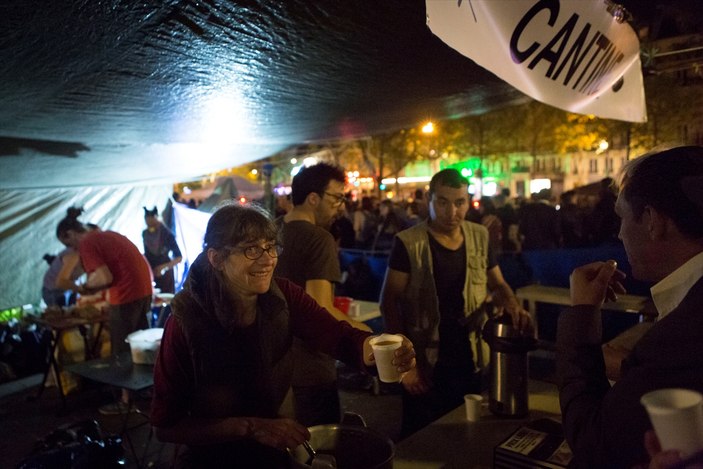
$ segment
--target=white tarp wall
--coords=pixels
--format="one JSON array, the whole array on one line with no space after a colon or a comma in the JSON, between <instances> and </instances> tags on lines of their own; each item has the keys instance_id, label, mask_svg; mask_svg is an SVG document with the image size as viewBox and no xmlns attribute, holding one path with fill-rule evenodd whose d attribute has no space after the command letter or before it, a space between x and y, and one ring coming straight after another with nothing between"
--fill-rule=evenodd
<instances>
[{"instance_id":1,"label":"white tarp wall","mask_svg":"<svg viewBox=\"0 0 703 469\"><path fill-rule=\"evenodd\" d=\"M183 259L176 277L177 286L183 281L183 274L186 274L190 266L202 251L204 236L211 213L189 208L185 204L173 203L174 234L182 254Z\"/></svg>"},{"instance_id":2,"label":"white tarp wall","mask_svg":"<svg viewBox=\"0 0 703 469\"><path fill-rule=\"evenodd\" d=\"M145 227L143 206L151 207L158 206L160 214L173 193L171 184L136 186L102 186L95 188L86 187L34 190L0 190L0 309L27 304L40 304L42 280L48 266L42 258L45 253L55 254L64 248L56 237L56 225L65 217L67 208L80 205L86 210L80 219L85 223L95 223L103 229L116 231L128 237L143 252L141 233Z\"/></svg>"}]
</instances>

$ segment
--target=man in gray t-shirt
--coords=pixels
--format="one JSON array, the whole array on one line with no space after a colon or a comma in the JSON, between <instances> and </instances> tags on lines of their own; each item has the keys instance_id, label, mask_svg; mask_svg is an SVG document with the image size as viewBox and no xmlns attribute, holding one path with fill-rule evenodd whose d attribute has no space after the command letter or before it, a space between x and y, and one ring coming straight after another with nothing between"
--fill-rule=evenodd
<instances>
[{"instance_id":1,"label":"man in gray t-shirt","mask_svg":"<svg viewBox=\"0 0 703 469\"><path fill-rule=\"evenodd\" d=\"M283 249L274 275L287 278L300 286L335 318L349 322L356 327L366 330L370 330L366 325L351 320L343 313L334 307L334 284L342 279L336 244L328 228L341 211L344 203L344 172L339 168L323 163L302 169L294 178L292 184L292 194L293 209L280 220ZM337 391L335 362L331 357L305 348L299 341L294 344L295 360L293 383L294 406L296 419L304 425L309 426L339 422L341 410Z\"/></svg>"}]
</instances>

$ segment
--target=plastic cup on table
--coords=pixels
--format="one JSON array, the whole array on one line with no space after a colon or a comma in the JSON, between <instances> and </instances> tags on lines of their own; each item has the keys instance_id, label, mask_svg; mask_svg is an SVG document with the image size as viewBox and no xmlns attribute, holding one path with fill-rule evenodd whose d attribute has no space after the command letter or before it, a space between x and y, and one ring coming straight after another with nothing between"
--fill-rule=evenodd
<instances>
[{"instance_id":1,"label":"plastic cup on table","mask_svg":"<svg viewBox=\"0 0 703 469\"><path fill-rule=\"evenodd\" d=\"M465 404L466 418L468 421L475 422L480 420L483 397L478 394L466 394L464 397Z\"/></svg>"},{"instance_id":2,"label":"plastic cup on table","mask_svg":"<svg viewBox=\"0 0 703 469\"><path fill-rule=\"evenodd\" d=\"M353 318L359 317L361 314L361 305L357 302L352 302L349 307L348 315Z\"/></svg>"},{"instance_id":3,"label":"plastic cup on table","mask_svg":"<svg viewBox=\"0 0 703 469\"><path fill-rule=\"evenodd\" d=\"M350 306L353 302L353 298L347 297L336 296L333 303L335 308L339 309L339 310L348 315Z\"/></svg>"}]
</instances>

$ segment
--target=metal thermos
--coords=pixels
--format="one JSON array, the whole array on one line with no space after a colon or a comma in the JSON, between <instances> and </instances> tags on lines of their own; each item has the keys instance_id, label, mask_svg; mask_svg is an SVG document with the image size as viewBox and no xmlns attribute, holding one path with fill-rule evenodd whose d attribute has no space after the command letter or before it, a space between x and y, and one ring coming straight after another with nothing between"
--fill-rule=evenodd
<instances>
[{"instance_id":1,"label":"metal thermos","mask_svg":"<svg viewBox=\"0 0 703 469\"><path fill-rule=\"evenodd\" d=\"M522 335L519 330L513 327L509 315L505 314L498 318L489 319L483 327L483 337L490 347L489 384L489 408L495 415L521 417L528 414L528 382L529 374L527 353L536 348L537 342L534 337Z\"/></svg>"}]
</instances>

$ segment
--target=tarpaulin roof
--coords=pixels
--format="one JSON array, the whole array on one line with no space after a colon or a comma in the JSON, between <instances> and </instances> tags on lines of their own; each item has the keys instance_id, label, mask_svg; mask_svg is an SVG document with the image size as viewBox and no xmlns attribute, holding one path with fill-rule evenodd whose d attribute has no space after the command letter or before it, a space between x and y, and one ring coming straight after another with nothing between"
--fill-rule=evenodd
<instances>
[{"instance_id":1,"label":"tarpaulin roof","mask_svg":"<svg viewBox=\"0 0 703 469\"><path fill-rule=\"evenodd\" d=\"M45 269L42 253L57 253L61 248L54 229L71 205L87 209L82 220L124 233L141 249L142 206L163 208L175 182L263 158L289 146L306 142L374 134L413 126L428 118L441 119L481 113L528 99L442 42L427 29L423 0L58 0L54 1L26 0L0 3L0 239L0 265L6 267L0 275L0 308L38 301ZM651 6L667 0L622 0L635 18L658 12ZM480 0L429 0L476 2ZM688 11L697 12L695 1Z\"/></svg>"},{"instance_id":2,"label":"tarpaulin roof","mask_svg":"<svg viewBox=\"0 0 703 469\"><path fill-rule=\"evenodd\" d=\"M425 3L420 0L315 0L165 0L143 1L117 0L62 0L50 2L27 0L0 6L0 160L0 190L148 182L172 182L256 160L296 143L372 134L412 126L427 118L440 119L481 113L527 99L523 95L444 44L425 25ZM647 2L633 0L621 3L637 6Z\"/></svg>"}]
</instances>

